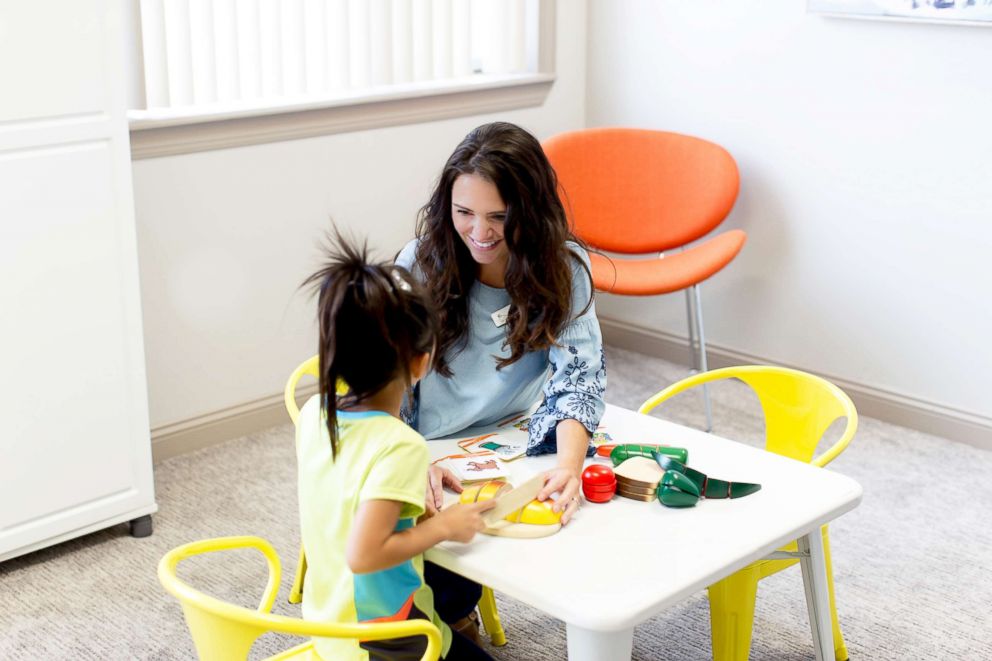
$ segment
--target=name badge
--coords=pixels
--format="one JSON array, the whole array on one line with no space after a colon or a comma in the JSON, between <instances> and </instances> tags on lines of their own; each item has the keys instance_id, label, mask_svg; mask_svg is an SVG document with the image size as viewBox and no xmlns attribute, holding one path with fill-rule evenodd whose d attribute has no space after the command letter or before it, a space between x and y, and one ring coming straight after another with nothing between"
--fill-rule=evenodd
<instances>
[{"instance_id":1,"label":"name badge","mask_svg":"<svg viewBox=\"0 0 992 661\"><path fill-rule=\"evenodd\" d=\"M507 323L508 315L511 307L512 306L508 305L492 313L491 317L496 327L501 327Z\"/></svg>"}]
</instances>

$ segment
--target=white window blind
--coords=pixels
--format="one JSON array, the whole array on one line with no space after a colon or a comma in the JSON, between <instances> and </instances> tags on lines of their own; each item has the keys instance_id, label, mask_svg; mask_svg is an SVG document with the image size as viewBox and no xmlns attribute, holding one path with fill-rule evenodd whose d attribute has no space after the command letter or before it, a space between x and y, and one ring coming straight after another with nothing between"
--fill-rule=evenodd
<instances>
[{"instance_id":1,"label":"white window blind","mask_svg":"<svg viewBox=\"0 0 992 661\"><path fill-rule=\"evenodd\" d=\"M538 59L536 42L539 0L139 0L146 109L213 107L328 97L345 92L435 81L464 80L476 75L536 72Z\"/></svg>"}]
</instances>

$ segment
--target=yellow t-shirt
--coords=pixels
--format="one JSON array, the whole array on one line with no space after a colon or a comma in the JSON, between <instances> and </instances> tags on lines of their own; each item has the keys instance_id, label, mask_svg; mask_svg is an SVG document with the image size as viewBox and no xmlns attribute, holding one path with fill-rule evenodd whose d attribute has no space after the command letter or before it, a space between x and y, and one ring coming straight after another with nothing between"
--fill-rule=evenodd
<instances>
[{"instance_id":1,"label":"yellow t-shirt","mask_svg":"<svg viewBox=\"0 0 992 661\"><path fill-rule=\"evenodd\" d=\"M444 654L450 646L451 632L434 613L432 592L423 579L423 556L419 556L384 571L355 575L349 569L344 552L358 504L368 500L391 500L403 503L397 530L409 529L423 512L429 459L425 438L400 420L380 411L353 412L337 411L338 439L336 456L332 459L330 441L317 395L302 408L297 427L298 482L302 537L308 563L303 600L303 615L307 620L344 623L403 620L421 618L431 619L442 632ZM354 639L314 638L315 648L325 660L366 660L372 647L386 658L412 652L418 659L427 645L424 636L360 644Z\"/></svg>"}]
</instances>

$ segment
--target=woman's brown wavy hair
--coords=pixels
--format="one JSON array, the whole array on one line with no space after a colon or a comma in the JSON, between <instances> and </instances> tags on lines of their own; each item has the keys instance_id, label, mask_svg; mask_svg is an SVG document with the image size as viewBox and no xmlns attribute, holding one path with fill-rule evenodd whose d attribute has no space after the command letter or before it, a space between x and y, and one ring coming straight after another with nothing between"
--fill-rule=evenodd
<instances>
[{"instance_id":1,"label":"woman's brown wavy hair","mask_svg":"<svg viewBox=\"0 0 992 661\"><path fill-rule=\"evenodd\" d=\"M443 376L452 376L448 361L461 348L468 329L468 296L480 268L453 227L451 194L454 182L460 175L475 174L494 184L507 208L503 234L509 254L504 284L511 300L505 344L511 355L496 361L499 369L520 360L527 352L549 348L572 317L572 260L578 260L592 281L586 265L568 247L565 241L581 242L572 234L559 196L557 177L538 140L522 128L509 123L497 122L480 126L468 134L449 157L428 202L418 216L416 260L439 315L440 329L433 367Z\"/></svg>"}]
</instances>

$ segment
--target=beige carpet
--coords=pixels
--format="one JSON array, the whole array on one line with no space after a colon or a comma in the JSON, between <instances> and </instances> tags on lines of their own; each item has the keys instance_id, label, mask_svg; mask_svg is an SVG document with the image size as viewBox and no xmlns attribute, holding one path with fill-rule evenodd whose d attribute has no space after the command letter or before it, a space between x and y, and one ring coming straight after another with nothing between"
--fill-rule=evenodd
<instances>
[{"instance_id":1,"label":"beige carpet","mask_svg":"<svg viewBox=\"0 0 992 661\"><path fill-rule=\"evenodd\" d=\"M162 591L155 577L155 565L166 549L197 538L252 533L272 540L286 564L277 612L295 614L299 611L285 601L298 542L291 427L283 426L164 462L155 468L159 509L152 538L131 539L123 525L0 564L0 659L190 659L194 654L178 605ZM851 446L830 468L860 480L866 492L861 506L832 525L831 534L840 619L853 660L951 659L962 661L992 659L992 528L987 510L992 500L992 453L864 418ZM763 581L759 589L752 659L788 661L813 658L801 577L797 567ZM634 635L635 660L700 660L710 658L708 610L703 591L676 608L639 626ZM565 659L564 626L548 616L509 599L498 600L510 644L491 653L498 659ZM682 367L626 351L608 350L609 402L633 408L654 391L686 375ZM264 586L264 567L258 556L239 554L195 562L184 575L218 596L251 606ZM723 383L714 388L716 433L757 443L764 433L753 395L740 383ZM702 425L701 397L689 392L661 410L664 417L695 426ZM253 659L273 653L285 642L269 636L257 643ZM663 547L649 560L664 561Z\"/></svg>"}]
</instances>

